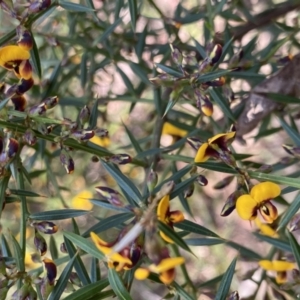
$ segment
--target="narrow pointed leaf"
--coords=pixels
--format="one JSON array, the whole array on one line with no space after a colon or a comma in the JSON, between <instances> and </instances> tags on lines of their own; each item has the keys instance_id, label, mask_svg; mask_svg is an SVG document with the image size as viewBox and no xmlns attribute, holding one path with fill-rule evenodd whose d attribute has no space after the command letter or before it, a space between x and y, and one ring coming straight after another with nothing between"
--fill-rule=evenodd
<instances>
[{"instance_id":1,"label":"narrow pointed leaf","mask_svg":"<svg viewBox=\"0 0 300 300\"><path fill-rule=\"evenodd\" d=\"M36 42L32 33L31 31L31 34L33 42L33 47L31 51L30 50L31 56L31 58L34 69L36 72L40 80L42 76L41 60L40 62L39 50L38 50Z\"/></svg>"},{"instance_id":2,"label":"narrow pointed leaf","mask_svg":"<svg viewBox=\"0 0 300 300\"><path fill-rule=\"evenodd\" d=\"M67 1L61 0L58 1L58 2L61 7L68 11L75 12L94 12L94 9L91 8L80 4Z\"/></svg>"},{"instance_id":3,"label":"narrow pointed leaf","mask_svg":"<svg viewBox=\"0 0 300 300\"><path fill-rule=\"evenodd\" d=\"M253 233L255 236L264 241L268 243L281 250L289 252L292 252L292 250L288 242L275 238L270 237L265 235L262 235L257 233Z\"/></svg>"},{"instance_id":4,"label":"narrow pointed leaf","mask_svg":"<svg viewBox=\"0 0 300 300\"><path fill-rule=\"evenodd\" d=\"M131 23L133 32L135 31L137 16L138 15L137 10L137 0L128 0L129 9L131 18Z\"/></svg>"},{"instance_id":5,"label":"narrow pointed leaf","mask_svg":"<svg viewBox=\"0 0 300 300\"><path fill-rule=\"evenodd\" d=\"M132 299L129 293L125 287L118 273L113 269L109 269L108 272L108 279L111 287L115 293L118 298L119 299L126 300L130 300Z\"/></svg>"},{"instance_id":6,"label":"narrow pointed leaf","mask_svg":"<svg viewBox=\"0 0 300 300\"><path fill-rule=\"evenodd\" d=\"M299 133L294 130L291 126L289 126L283 118L280 118L280 123L285 131L286 131L295 144L295 145L300 146L300 137Z\"/></svg>"},{"instance_id":7,"label":"narrow pointed leaf","mask_svg":"<svg viewBox=\"0 0 300 300\"><path fill-rule=\"evenodd\" d=\"M180 229L193 233L200 234L205 236L216 237L218 238L219 236L215 233L205 227L202 226L196 223L192 222L188 220L185 220L179 223L173 225Z\"/></svg>"},{"instance_id":8,"label":"narrow pointed leaf","mask_svg":"<svg viewBox=\"0 0 300 300\"><path fill-rule=\"evenodd\" d=\"M32 214L28 217L31 219L34 220L60 220L72 218L84 215L90 212L86 210L72 209L62 209L60 210L54 210Z\"/></svg>"}]
</instances>

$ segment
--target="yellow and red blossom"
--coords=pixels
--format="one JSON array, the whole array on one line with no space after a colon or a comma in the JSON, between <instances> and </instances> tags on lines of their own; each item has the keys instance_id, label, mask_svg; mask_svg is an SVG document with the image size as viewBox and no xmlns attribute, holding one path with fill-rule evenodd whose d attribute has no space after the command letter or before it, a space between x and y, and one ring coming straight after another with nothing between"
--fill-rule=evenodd
<instances>
[{"instance_id":1,"label":"yellow and red blossom","mask_svg":"<svg viewBox=\"0 0 300 300\"><path fill-rule=\"evenodd\" d=\"M228 148L226 147L231 144L235 137L236 133L235 131L230 131L232 132L218 134L211 138L205 143L204 143L200 146L194 159L195 163L202 163L206 161L211 157L218 158L220 157L220 152L229 152Z\"/></svg>"},{"instance_id":2,"label":"yellow and red blossom","mask_svg":"<svg viewBox=\"0 0 300 300\"><path fill-rule=\"evenodd\" d=\"M158 220L159 220L164 223L171 227L173 230L173 224L176 223L180 222L184 220L184 216L182 212L178 210L176 211L170 211L170 196L166 194L160 201L157 208L157 214ZM173 243L173 240L166 235L161 231L160 230L160 235L166 242Z\"/></svg>"},{"instance_id":3,"label":"yellow and red blossom","mask_svg":"<svg viewBox=\"0 0 300 300\"><path fill-rule=\"evenodd\" d=\"M32 76L32 68L30 63L29 62L30 55L29 51L24 49L24 48L14 45L10 45L4 47L0 49L0 66L14 72L17 77L20 78L24 78L25 80L29 80Z\"/></svg>"},{"instance_id":4,"label":"yellow and red blossom","mask_svg":"<svg viewBox=\"0 0 300 300\"><path fill-rule=\"evenodd\" d=\"M257 216L257 211L259 211L263 218L267 223L271 223L278 218L278 213L276 207L272 204L270 200L280 195L281 191L279 186L277 184L270 182L263 182L256 185L251 189L250 194L246 194L241 196L237 199L236 205L236 209L238 214L242 219L247 220L254 220Z\"/></svg>"},{"instance_id":5,"label":"yellow and red blossom","mask_svg":"<svg viewBox=\"0 0 300 300\"><path fill-rule=\"evenodd\" d=\"M286 282L287 275L287 271L289 271L295 268L295 264L292 262L283 261L279 260L275 260L271 261L267 260L262 260L258 262L261 268L267 271L273 271L277 272L276 275L276 282L279 284Z\"/></svg>"},{"instance_id":6,"label":"yellow and red blossom","mask_svg":"<svg viewBox=\"0 0 300 300\"><path fill-rule=\"evenodd\" d=\"M164 284L168 285L172 283L175 278L176 273L175 268L175 267L180 265L184 263L185 261L183 257L177 257L173 258L166 258L161 260L159 264L152 264L147 267L148 268L143 267L139 268L136 270L134 275L136 279L141 280L145 280L149 276L151 271L152 272L158 274L159 274L159 278Z\"/></svg>"}]
</instances>

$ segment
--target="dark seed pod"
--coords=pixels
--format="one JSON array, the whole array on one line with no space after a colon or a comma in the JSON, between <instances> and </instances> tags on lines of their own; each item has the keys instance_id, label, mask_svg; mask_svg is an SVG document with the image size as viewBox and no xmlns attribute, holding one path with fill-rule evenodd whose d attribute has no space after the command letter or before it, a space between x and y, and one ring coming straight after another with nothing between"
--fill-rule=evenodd
<instances>
[{"instance_id":1,"label":"dark seed pod","mask_svg":"<svg viewBox=\"0 0 300 300\"><path fill-rule=\"evenodd\" d=\"M113 163L116 164L122 165L125 164L130 163L132 160L131 156L130 156L127 154L117 154L107 158L108 161Z\"/></svg>"},{"instance_id":2,"label":"dark seed pod","mask_svg":"<svg viewBox=\"0 0 300 300\"><path fill-rule=\"evenodd\" d=\"M43 261L44 267L46 271L46 276L50 285L53 285L55 281L55 279L57 275L57 269L55 264L51 259L45 258Z\"/></svg>"},{"instance_id":3,"label":"dark seed pod","mask_svg":"<svg viewBox=\"0 0 300 300\"><path fill-rule=\"evenodd\" d=\"M72 132L70 137L71 137L77 140L82 142L87 141L93 137L94 137L95 133L93 130L77 130Z\"/></svg>"},{"instance_id":4,"label":"dark seed pod","mask_svg":"<svg viewBox=\"0 0 300 300\"><path fill-rule=\"evenodd\" d=\"M222 54L222 46L220 44L216 44L214 48L210 55L211 63L212 66L219 61L220 58Z\"/></svg>"},{"instance_id":5,"label":"dark seed pod","mask_svg":"<svg viewBox=\"0 0 300 300\"><path fill-rule=\"evenodd\" d=\"M24 96L22 95L14 95L11 99L11 100L14 105L14 109L17 111L21 111L21 112L25 111L26 106L27 102Z\"/></svg>"}]
</instances>

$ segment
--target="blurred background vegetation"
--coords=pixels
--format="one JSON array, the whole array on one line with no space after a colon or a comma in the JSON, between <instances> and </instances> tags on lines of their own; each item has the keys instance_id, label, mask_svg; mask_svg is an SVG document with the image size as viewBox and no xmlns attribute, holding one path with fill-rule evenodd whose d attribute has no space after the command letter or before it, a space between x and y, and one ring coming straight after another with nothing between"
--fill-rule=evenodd
<instances>
[{"instance_id":1,"label":"blurred background vegetation","mask_svg":"<svg viewBox=\"0 0 300 300\"><path fill-rule=\"evenodd\" d=\"M0 299L36 299L33 293L27 298L18 293L28 282L37 291L39 300L44 298L40 290L44 264L34 242L36 226L32 222L53 221L58 227L56 234L42 234L48 246L47 256L55 261L58 271L50 299L100 299L116 297L122 299L228 299L295 299L299 290L299 276L289 274L289 284L279 286L269 273L262 272L257 263L259 259L285 258L299 263L298 236L286 232L287 225L299 209L299 154L300 138L298 130L299 110L298 102L300 75L297 71L299 46L299 0L280 1L272 0L206 0L166 1L149 0L13 1L0 0L0 46L17 45L19 31L28 30L34 40L29 59L33 69L34 86L25 93L26 109L19 112L10 100L8 88L18 83L16 76L4 68L0 68L0 78L7 88L1 88L1 139L12 137L19 142L19 149L13 159L0 163L5 170L1 176L1 203ZM175 245L168 245L171 254L185 256L185 267L178 267L176 281L170 286L162 285L156 277L140 282L133 278L133 270L107 276L107 267L96 254L97 250L78 237L87 238L92 230L106 240L113 241L134 216L130 210L120 212L95 191L95 186L108 187L123 194L127 204L141 208L133 198L141 198L142 212L148 204L148 199L160 190L162 183L175 181L171 209L183 211L187 223L179 224L180 234L174 234ZM236 189L236 172L221 162L213 160L198 165L196 178L193 165L196 152L187 141L193 136L198 146L216 134L229 131L232 124L237 126L237 137L230 148L240 167L246 169L253 181L273 181L282 187L282 194L275 201L280 217L272 226L280 234L271 237L258 234L258 225L240 219L235 212L226 218L220 216L226 200ZM82 128L95 131L94 138L81 140L70 131L71 121L80 124L82 110L86 105L90 111L90 117ZM30 109L53 95L59 98L57 106L44 114L30 115ZM260 84L267 86L259 103L266 114L250 111L251 93ZM213 115L206 114L193 94L197 85L209 99L208 107L213 107ZM214 52L216 44L223 49L216 63L201 72L201 63ZM25 145L23 135L30 126L38 140L34 145ZM147 186L150 169L158 174L158 187L152 192ZM74 162L74 171L69 173L70 161L62 159L62 152ZM79 284L69 280L72 269L79 277ZM254 115L250 127L244 120L250 114ZM194 183L194 193L187 198L187 190ZM274 72L276 77L270 84L266 79ZM284 87L293 83L293 92L285 91ZM182 249L182 241L194 255ZM60 252L60 246L63 242L68 251ZM188 78L188 83L181 86L182 78ZM264 105L265 97L274 104ZM183 62L176 56L183 54ZM85 294L78 293L83 287ZM281 144L290 144L289 149ZM147 262L145 252L142 259Z\"/></svg>"}]
</instances>

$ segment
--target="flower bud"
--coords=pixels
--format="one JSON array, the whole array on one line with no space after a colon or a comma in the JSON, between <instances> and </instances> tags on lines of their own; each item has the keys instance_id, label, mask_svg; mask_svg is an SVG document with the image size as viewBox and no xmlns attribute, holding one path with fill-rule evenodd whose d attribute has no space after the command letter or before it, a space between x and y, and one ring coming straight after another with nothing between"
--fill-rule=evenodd
<instances>
[{"instance_id":1,"label":"flower bud","mask_svg":"<svg viewBox=\"0 0 300 300\"><path fill-rule=\"evenodd\" d=\"M147 181L147 185L149 192L152 192L157 184L158 180L158 177L156 172L152 169L151 169L148 175Z\"/></svg>"},{"instance_id":2,"label":"flower bud","mask_svg":"<svg viewBox=\"0 0 300 300\"><path fill-rule=\"evenodd\" d=\"M82 126L89 121L91 113L90 110L86 104L81 110L79 114L79 120Z\"/></svg>"},{"instance_id":3,"label":"flower bud","mask_svg":"<svg viewBox=\"0 0 300 300\"><path fill-rule=\"evenodd\" d=\"M161 86L170 87L174 86L174 84L175 78L169 74L163 73L156 76L157 77L149 78L149 81L153 84L157 86Z\"/></svg>"},{"instance_id":4,"label":"flower bud","mask_svg":"<svg viewBox=\"0 0 300 300\"><path fill-rule=\"evenodd\" d=\"M296 147L289 145L283 144L282 146L285 151L289 154L294 156L298 158L300 158L300 147Z\"/></svg>"},{"instance_id":5,"label":"flower bud","mask_svg":"<svg viewBox=\"0 0 300 300\"><path fill-rule=\"evenodd\" d=\"M24 30L20 35L19 40L17 42L18 46L24 49L24 50L28 50L28 51L32 49L33 45L33 39L29 31L28 30Z\"/></svg>"},{"instance_id":6,"label":"flower bud","mask_svg":"<svg viewBox=\"0 0 300 300\"><path fill-rule=\"evenodd\" d=\"M14 95L11 99L11 100L14 105L14 109L17 111L21 111L21 112L25 111L25 109L27 102L24 96L22 95Z\"/></svg>"},{"instance_id":7,"label":"flower bud","mask_svg":"<svg viewBox=\"0 0 300 300\"><path fill-rule=\"evenodd\" d=\"M285 64L291 61L292 61L293 57L293 55L289 54L289 55L282 57L277 60L277 63L281 65Z\"/></svg>"},{"instance_id":8,"label":"flower bud","mask_svg":"<svg viewBox=\"0 0 300 300\"><path fill-rule=\"evenodd\" d=\"M79 287L83 286L82 285L80 280L77 274L78 273L72 272L71 273L69 279L71 283Z\"/></svg>"},{"instance_id":9,"label":"flower bud","mask_svg":"<svg viewBox=\"0 0 300 300\"><path fill-rule=\"evenodd\" d=\"M53 234L57 232L59 227L52 222L48 221L42 221L40 222L32 222L31 225L32 226L37 230L45 234Z\"/></svg>"},{"instance_id":10,"label":"flower bud","mask_svg":"<svg viewBox=\"0 0 300 300\"><path fill-rule=\"evenodd\" d=\"M188 136L187 141L191 147L195 149L197 152L198 150L203 143L204 142L201 142L198 138L194 137L189 137Z\"/></svg>"},{"instance_id":11,"label":"flower bud","mask_svg":"<svg viewBox=\"0 0 300 300\"><path fill-rule=\"evenodd\" d=\"M239 295L237 291L232 292L230 295L229 295L227 299L230 300L239 300L240 299Z\"/></svg>"},{"instance_id":12,"label":"flower bud","mask_svg":"<svg viewBox=\"0 0 300 300\"><path fill-rule=\"evenodd\" d=\"M111 162L115 164L123 165L124 164L130 163L132 160L132 158L127 154L117 154L113 155L107 158L108 161Z\"/></svg>"},{"instance_id":13,"label":"flower bud","mask_svg":"<svg viewBox=\"0 0 300 300\"><path fill-rule=\"evenodd\" d=\"M29 294L29 284L27 283L25 283L11 295L11 300L23 300L27 299L27 297Z\"/></svg>"},{"instance_id":14,"label":"flower bud","mask_svg":"<svg viewBox=\"0 0 300 300\"><path fill-rule=\"evenodd\" d=\"M262 164L258 170L257 168L257 172L261 172L267 174L268 174L273 171L273 167L272 165L264 164L263 165Z\"/></svg>"},{"instance_id":15,"label":"flower bud","mask_svg":"<svg viewBox=\"0 0 300 300\"><path fill-rule=\"evenodd\" d=\"M216 183L213 187L213 188L218 190L221 189L225 188L226 187L231 183L234 178L234 176L229 176L220 181Z\"/></svg>"},{"instance_id":16,"label":"flower bud","mask_svg":"<svg viewBox=\"0 0 300 300\"><path fill-rule=\"evenodd\" d=\"M200 175L196 177L196 181L194 182L196 182L201 186L206 186L208 183L208 181L206 177L202 175Z\"/></svg>"},{"instance_id":17,"label":"flower bud","mask_svg":"<svg viewBox=\"0 0 300 300\"><path fill-rule=\"evenodd\" d=\"M292 232L297 230L300 229L300 213L296 213L298 214L295 214L293 218L291 220L289 224L289 231Z\"/></svg>"},{"instance_id":18,"label":"flower bud","mask_svg":"<svg viewBox=\"0 0 300 300\"><path fill-rule=\"evenodd\" d=\"M36 248L39 252L41 256L44 256L46 254L47 250L47 245L46 241L42 235L37 231L35 231L34 242L34 244Z\"/></svg>"},{"instance_id":19,"label":"flower bud","mask_svg":"<svg viewBox=\"0 0 300 300\"><path fill-rule=\"evenodd\" d=\"M102 137L107 137L108 135L108 130L106 129L98 128L94 130L95 134L95 136Z\"/></svg>"},{"instance_id":20,"label":"flower bud","mask_svg":"<svg viewBox=\"0 0 300 300\"><path fill-rule=\"evenodd\" d=\"M17 140L13 138L8 138L10 139L6 139L2 151L0 155L0 165L4 165L9 163L14 157L17 153L19 149L19 144Z\"/></svg>"},{"instance_id":21,"label":"flower bud","mask_svg":"<svg viewBox=\"0 0 300 300\"><path fill-rule=\"evenodd\" d=\"M55 264L51 259L45 258L43 261L44 266L46 273L46 278L47 278L50 285L54 285L55 279L57 275L57 269Z\"/></svg>"},{"instance_id":22,"label":"flower bud","mask_svg":"<svg viewBox=\"0 0 300 300\"><path fill-rule=\"evenodd\" d=\"M68 131L67 133L68 135L70 130L72 132L76 130L77 130L78 126L78 123L77 122L73 122L73 121L67 118L64 118L62 123L63 127L62 131Z\"/></svg>"},{"instance_id":23,"label":"flower bud","mask_svg":"<svg viewBox=\"0 0 300 300\"><path fill-rule=\"evenodd\" d=\"M171 43L170 45L172 58L173 60L177 65L181 65L183 60L183 56L180 50L176 47L174 47Z\"/></svg>"},{"instance_id":24,"label":"flower bud","mask_svg":"<svg viewBox=\"0 0 300 300\"><path fill-rule=\"evenodd\" d=\"M48 97L41 102L44 103L46 108L47 109L51 109L53 108L58 104L59 100L57 96L52 96L54 97Z\"/></svg>"},{"instance_id":25,"label":"flower bud","mask_svg":"<svg viewBox=\"0 0 300 300\"><path fill-rule=\"evenodd\" d=\"M221 78L212 81L208 81L204 83L204 87L206 84L206 86L213 87L219 87L224 85L225 83L226 82L224 77L219 77Z\"/></svg>"},{"instance_id":26,"label":"flower bud","mask_svg":"<svg viewBox=\"0 0 300 300\"><path fill-rule=\"evenodd\" d=\"M41 103L36 105L35 105L30 108L28 113L30 117L31 116L44 115L47 109L46 105L44 104L46 103Z\"/></svg>"},{"instance_id":27,"label":"flower bud","mask_svg":"<svg viewBox=\"0 0 300 300\"><path fill-rule=\"evenodd\" d=\"M243 192L239 190L238 190L234 192L227 198L227 199L224 206L223 207L220 215L223 217L230 215L235 208L236 202L238 198L242 195L243 195Z\"/></svg>"},{"instance_id":28,"label":"flower bud","mask_svg":"<svg viewBox=\"0 0 300 300\"><path fill-rule=\"evenodd\" d=\"M216 44L213 50L210 54L209 56L211 60L211 66L212 66L219 61L220 58L222 54L222 46L220 44Z\"/></svg>"},{"instance_id":29,"label":"flower bud","mask_svg":"<svg viewBox=\"0 0 300 300\"><path fill-rule=\"evenodd\" d=\"M32 146L36 144L37 140L37 138L35 134L31 129L27 129L23 136L23 140L27 145Z\"/></svg>"},{"instance_id":30,"label":"flower bud","mask_svg":"<svg viewBox=\"0 0 300 300\"><path fill-rule=\"evenodd\" d=\"M83 142L88 140L95 136L95 132L92 130L77 130L72 132L70 137L71 137L80 142Z\"/></svg>"},{"instance_id":31,"label":"flower bud","mask_svg":"<svg viewBox=\"0 0 300 300\"><path fill-rule=\"evenodd\" d=\"M50 283L47 277L47 276L43 278L41 284L40 282L40 287L41 291L42 299L48 299L49 294L51 293L54 287L54 280L53 283Z\"/></svg>"},{"instance_id":32,"label":"flower bud","mask_svg":"<svg viewBox=\"0 0 300 300\"><path fill-rule=\"evenodd\" d=\"M51 5L51 0L43 0L41 1L37 1L31 2L28 9L29 13L37 13L47 8Z\"/></svg>"},{"instance_id":33,"label":"flower bud","mask_svg":"<svg viewBox=\"0 0 300 300\"><path fill-rule=\"evenodd\" d=\"M32 67L29 61L30 60L23 60L20 64L17 71L14 68L15 73L19 78L23 78L27 80L29 80L32 76Z\"/></svg>"},{"instance_id":34,"label":"flower bud","mask_svg":"<svg viewBox=\"0 0 300 300\"><path fill-rule=\"evenodd\" d=\"M65 243L64 242L60 244L60 251L63 253L68 253Z\"/></svg>"},{"instance_id":35,"label":"flower bud","mask_svg":"<svg viewBox=\"0 0 300 300\"><path fill-rule=\"evenodd\" d=\"M184 190L184 198L188 198L192 196L193 195L195 186L193 182L188 188Z\"/></svg>"},{"instance_id":36,"label":"flower bud","mask_svg":"<svg viewBox=\"0 0 300 300\"><path fill-rule=\"evenodd\" d=\"M6 87L5 82L0 82L0 94L4 94L5 90Z\"/></svg>"},{"instance_id":37,"label":"flower bud","mask_svg":"<svg viewBox=\"0 0 300 300\"><path fill-rule=\"evenodd\" d=\"M212 116L213 112L213 105L210 100L206 97L203 97L201 103L201 110L203 114L209 117Z\"/></svg>"},{"instance_id":38,"label":"flower bud","mask_svg":"<svg viewBox=\"0 0 300 300\"><path fill-rule=\"evenodd\" d=\"M72 158L68 152L64 149L62 149L60 156L60 160L65 169L68 174L72 174L74 171L75 165L74 167L74 162Z\"/></svg>"},{"instance_id":39,"label":"flower bud","mask_svg":"<svg viewBox=\"0 0 300 300\"><path fill-rule=\"evenodd\" d=\"M96 190L100 195L102 197L110 203L115 206L119 207L123 207L124 205L121 195L116 191L112 189L111 188L98 186L99 187L95 187Z\"/></svg>"}]
</instances>

